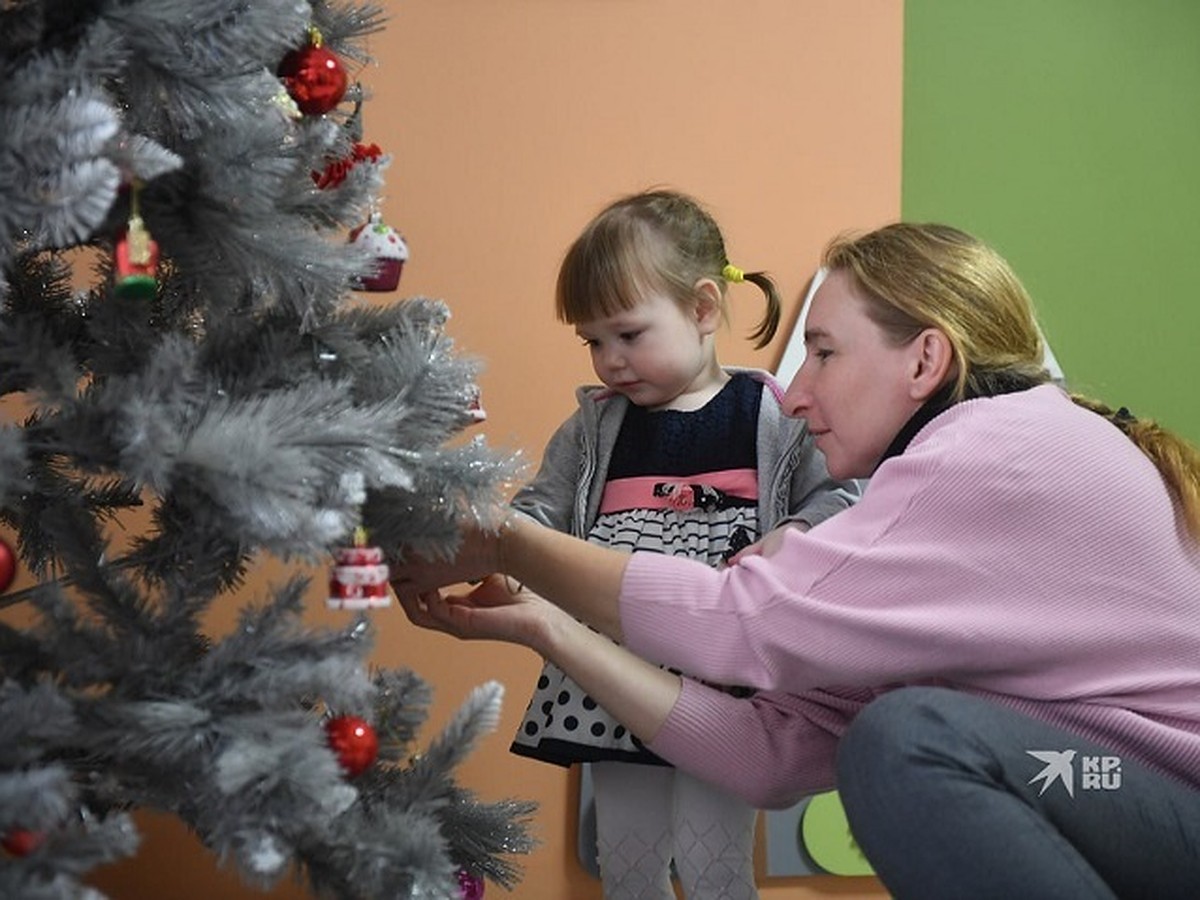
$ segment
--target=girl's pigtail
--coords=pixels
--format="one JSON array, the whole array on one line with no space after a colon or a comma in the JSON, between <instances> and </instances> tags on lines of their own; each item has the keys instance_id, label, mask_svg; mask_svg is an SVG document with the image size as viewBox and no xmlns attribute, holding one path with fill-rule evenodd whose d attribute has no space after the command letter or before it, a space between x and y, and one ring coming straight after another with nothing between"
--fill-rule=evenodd
<instances>
[{"instance_id":1,"label":"girl's pigtail","mask_svg":"<svg viewBox=\"0 0 1200 900\"><path fill-rule=\"evenodd\" d=\"M769 275L761 271L748 273L727 262L722 271L722 276L727 282L734 283L749 281L761 289L767 301L767 309L762 320L754 331L750 334L750 338L755 341L754 349L763 349L773 338L780 322L782 305L778 290Z\"/></svg>"},{"instance_id":2,"label":"girl's pigtail","mask_svg":"<svg viewBox=\"0 0 1200 900\"><path fill-rule=\"evenodd\" d=\"M743 280L751 282L761 289L766 299L767 308L763 318L757 327L750 335L750 339L755 340L754 349L761 349L771 342L777 331L781 319L782 303L776 286L770 276L761 271L744 273Z\"/></svg>"}]
</instances>

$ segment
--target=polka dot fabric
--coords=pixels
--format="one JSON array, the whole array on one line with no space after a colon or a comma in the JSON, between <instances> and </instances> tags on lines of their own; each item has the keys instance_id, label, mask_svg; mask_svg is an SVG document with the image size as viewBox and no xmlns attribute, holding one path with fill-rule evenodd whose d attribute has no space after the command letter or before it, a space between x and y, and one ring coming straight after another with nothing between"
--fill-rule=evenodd
<instances>
[{"instance_id":1,"label":"polka dot fabric","mask_svg":"<svg viewBox=\"0 0 1200 900\"><path fill-rule=\"evenodd\" d=\"M719 502L695 504L687 508L629 508L600 514L587 540L613 548L683 555L718 566L729 553L758 538L757 504L752 500L727 496L708 486L712 465L724 470L753 464L760 389L751 379L734 378L714 400L696 412L630 410L617 441L607 482L632 477L660 477L666 482L687 484L700 493L719 495ZM511 749L514 753L565 766L578 762L616 761L665 764L554 664L546 662ZM704 452L716 438L718 456ZM681 452L681 447L692 448L692 453Z\"/></svg>"}]
</instances>

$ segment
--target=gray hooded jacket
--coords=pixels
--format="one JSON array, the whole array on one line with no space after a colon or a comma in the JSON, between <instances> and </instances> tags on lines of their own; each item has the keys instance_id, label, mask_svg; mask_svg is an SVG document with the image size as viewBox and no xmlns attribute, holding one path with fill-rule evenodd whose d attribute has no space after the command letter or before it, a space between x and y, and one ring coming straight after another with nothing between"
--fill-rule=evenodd
<instances>
[{"instance_id":1,"label":"gray hooded jacket","mask_svg":"<svg viewBox=\"0 0 1200 900\"><path fill-rule=\"evenodd\" d=\"M629 401L623 396L602 386L584 386L575 390L579 408L560 426L550 440L535 478L515 494L511 506L548 527L585 538L597 519L609 462ZM772 375L762 370L725 367L728 374L746 373L763 383L763 393L758 422L757 449L759 479L758 520L762 535L786 522L801 521L813 526L855 502L862 492L858 482L836 482L828 475L823 456L809 437L806 421L785 416L781 408L782 388Z\"/></svg>"}]
</instances>

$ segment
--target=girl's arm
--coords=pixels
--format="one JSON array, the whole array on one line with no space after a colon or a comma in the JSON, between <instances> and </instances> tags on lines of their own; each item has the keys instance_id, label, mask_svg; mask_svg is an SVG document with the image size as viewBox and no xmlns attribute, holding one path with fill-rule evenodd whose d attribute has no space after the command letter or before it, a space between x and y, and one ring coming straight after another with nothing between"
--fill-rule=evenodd
<instances>
[{"instance_id":1,"label":"girl's arm","mask_svg":"<svg viewBox=\"0 0 1200 900\"><path fill-rule=\"evenodd\" d=\"M548 527L565 532L572 532L573 509L580 476L582 420L581 412L576 410L554 433L547 444L535 477L518 491L511 500L510 506Z\"/></svg>"},{"instance_id":2,"label":"girl's arm","mask_svg":"<svg viewBox=\"0 0 1200 900\"><path fill-rule=\"evenodd\" d=\"M427 560L418 558L406 559L395 567L392 584L398 595L423 595L444 586L479 580L492 573L506 574L572 615L618 641L622 636L619 611L620 586L630 554L597 546L546 527L514 513L497 529L464 522L461 531L461 541L454 559ZM462 602L462 597L446 596L446 602ZM467 637L498 637L492 634L468 634Z\"/></svg>"}]
</instances>

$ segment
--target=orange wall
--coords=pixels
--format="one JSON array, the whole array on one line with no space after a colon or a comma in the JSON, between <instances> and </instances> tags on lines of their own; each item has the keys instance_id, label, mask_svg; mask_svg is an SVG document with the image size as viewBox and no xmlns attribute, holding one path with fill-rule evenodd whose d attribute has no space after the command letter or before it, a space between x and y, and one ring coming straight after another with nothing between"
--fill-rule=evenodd
<instances>
[{"instance_id":1,"label":"orange wall","mask_svg":"<svg viewBox=\"0 0 1200 900\"><path fill-rule=\"evenodd\" d=\"M373 96L364 107L365 137L393 155L382 209L384 220L404 232L412 252L398 294L440 296L453 308L451 331L462 349L486 361L482 397L490 418L481 430L493 446L522 450L533 465L553 428L572 410L574 385L593 379L587 356L570 330L553 318L552 287L560 255L587 219L611 198L662 183L694 193L709 205L724 229L732 260L742 268L771 270L791 307L784 315L789 324L824 241L838 230L877 225L900 215L902 0L746 0L740 3L683 0L406 0L390 4L390 26L370 41L377 63L360 74ZM463 767L461 780L485 799L513 796L537 800L540 848L524 861L527 876L514 895L527 900L599 899L599 884L580 868L574 853L576 775L510 755L506 749L541 663L529 653L491 644L461 644L409 628L398 611L377 612L379 665L411 667L435 687L435 708L426 741L476 684L495 677L508 686L503 721ZM175 822L143 815L146 841L138 859L104 872L97 882L115 897L262 897L215 868ZM720 346L722 362L772 367L781 353L784 336L757 353L743 337L762 315L761 295L747 287L733 290L733 321ZM874 879L794 878L765 881L761 897L882 896ZM335 621L314 597L313 620ZM302 897L300 889L285 884L271 896Z\"/></svg>"}]
</instances>

